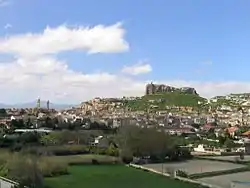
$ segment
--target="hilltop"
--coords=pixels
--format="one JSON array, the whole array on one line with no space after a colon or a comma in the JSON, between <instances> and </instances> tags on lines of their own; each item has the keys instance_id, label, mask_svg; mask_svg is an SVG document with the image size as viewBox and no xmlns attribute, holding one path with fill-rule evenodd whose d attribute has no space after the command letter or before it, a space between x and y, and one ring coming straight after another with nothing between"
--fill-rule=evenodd
<instances>
[{"instance_id":1,"label":"hilltop","mask_svg":"<svg viewBox=\"0 0 250 188\"><path fill-rule=\"evenodd\" d=\"M191 94L198 95L197 90L196 92L195 88L189 87L182 87L178 88L171 86L163 84L153 84L151 81L151 83L146 85L146 90L145 88L146 92L145 91L146 95L153 94L166 93L175 92L187 94Z\"/></svg>"},{"instance_id":2,"label":"hilltop","mask_svg":"<svg viewBox=\"0 0 250 188\"><path fill-rule=\"evenodd\" d=\"M206 100L207 99L203 98L196 94L191 94L174 91L175 92L170 92L160 93L142 96L137 98L133 100L128 100L125 102L125 106L133 111L134 110L144 110L150 108L154 108L160 110L166 110L168 105L169 106L174 106L193 107L198 107L198 102L205 102Z\"/></svg>"},{"instance_id":3,"label":"hilltop","mask_svg":"<svg viewBox=\"0 0 250 188\"><path fill-rule=\"evenodd\" d=\"M188 87L184 87L178 88L172 86L161 84L155 84L151 83L146 85L145 90L146 91L144 96L131 100L126 100L124 104L126 107L133 111L136 110L156 109L161 110L165 110L169 107L171 106L194 107L198 107L198 102L203 102L203 104L206 100L206 99L199 96L195 89L195 88Z\"/></svg>"}]
</instances>

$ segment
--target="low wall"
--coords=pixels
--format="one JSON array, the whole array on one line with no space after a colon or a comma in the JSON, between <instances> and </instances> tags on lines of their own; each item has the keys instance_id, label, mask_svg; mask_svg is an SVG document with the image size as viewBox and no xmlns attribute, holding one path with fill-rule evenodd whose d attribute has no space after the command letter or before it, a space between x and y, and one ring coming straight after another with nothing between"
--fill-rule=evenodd
<instances>
[{"instance_id":1,"label":"low wall","mask_svg":"<svg viewBox=\"0 0 250 188\"><path fill-rule=\"evenodd\" d=\"M225 159L215 158L210 158L210 156L195 156L194 158L198 160L207 160L212 161L225 162L237 164L248 164L249 162L250 161L235 160L227 159L229 160Z\"/></svg>"},{"instance_id":2,"label":"low wall","mask_svg":"<svg viewBox=\"0 0 250 188\"><path fill-rule=\"evenodd\" d=\"M190 179L177 176L175 176L174 179L179 180L185 182L196 184L198 184L204 187L211 188L221 188L223 187L212 185L205 183L195 180ZM141 169L142 170L151 172L159 174L164 176L171 177L171 175L167 173L163 173L155 170L153 169L138 165L132 164L127 165L130 167L132 167L137 169Z\"/></svg>"},{"instance_id":3,"label":"low wall","mask_svg":"<svg viewBox=\"0 0 250 188\"><path fill-rule=\"evenodd\" d=\"M16 184L17 186L17 183L13 181L3 177L0 177L0 188L13 188Z\"/></svg>"}]
</instances>

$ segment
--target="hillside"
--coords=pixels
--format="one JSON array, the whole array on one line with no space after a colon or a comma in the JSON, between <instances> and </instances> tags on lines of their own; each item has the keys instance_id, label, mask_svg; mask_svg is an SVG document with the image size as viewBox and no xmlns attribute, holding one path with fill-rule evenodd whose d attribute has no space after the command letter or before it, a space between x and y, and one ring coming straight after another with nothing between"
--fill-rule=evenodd
<instances>
[{"instance_id":1,"label":"hillside","mask_svg":"<svg viewBox=\"0 0 250 188\"><path fill-rule=\"evenodd\" d=\"M222 105L233 106L239 106L243 105L243 106L248 103L249 103L250 99L250 93L233 93L235 94L231 94L223 96L216 96L210 99L212 105L213 104L218 106Z\"/></svg>"},{"instance_id":2,"label":"hillside","mask_svg":"<svg viewBox=\"0 0 250 188\"><path fill-rule=\"evenodd\" d=\"M125 102L125 106L132 110L145 110L149 108L155 108L159 110L165 110L167 106L180 106L193 107L197 107L198 105L198 101L202 102L206 101L206 99L199 96L200 95L192 94L187 94L180 92L169 92L167 93L159 93L150 95L146 95L140 98L133 100L128 100Z\"/></svg>"}]
</instances>

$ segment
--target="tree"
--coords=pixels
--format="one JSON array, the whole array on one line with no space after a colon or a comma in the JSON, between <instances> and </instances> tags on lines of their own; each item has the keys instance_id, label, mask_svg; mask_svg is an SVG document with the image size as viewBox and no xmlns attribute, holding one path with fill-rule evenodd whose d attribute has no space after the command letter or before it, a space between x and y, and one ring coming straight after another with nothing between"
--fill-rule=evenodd
<instances>
[{"instance_id":1,"label":"tree","mask_svg":"<svg viewBox=\"0 0 250 188\"><path fill-rule=\"evenodd\" d=\"M14 119L12 120L11 121L11 127L13 127L15 129L20 129L25 128L25 125L23 119L19 119L19 120Z\"/></svg>"},{"instance_id":2,"label":"tree","mask_svg":"<svg viewBox=\"0 0 250 188\"><path fill-rule=\"evenodd\" d=\"M39 133L33 132L28 132L21 134L21 136L19 137L19 141L24 144L38 144L40 143L40 139L41 137Z\"/></svg>"},{"instance_id":3,"label":"tree","mask_svg":"<svg viewBox=\"0 0 250 188\"><path fill-rule=\"evenodd\" d=\"M154 128L141 128L134 126L124 126L126 127L122 127L118 130L117 139L118 143L121 150L121 155L124 151L126 153L131 152L132 155L139 158L144 157L150 156L151 160L156 161L160 161L162 162L168 156L170 160L174 160L179 159L181 155L181 151L177 144L179 142L174 139L164 132L161 132Z\"/></svg>"},{"instance_id":4,"label":"tree","mask_svg":"<svg viewBox=\"0 0 250 188\"><path fill-rule=\"evenodd\" d=\"M193 123L191 126L197 129L199 129L201 126L201 124L199 124Z\"/></svg>"},{"instance_id":5,"label":"tree","mask_svg":"<svg viewBox=\"0 0 250 188\"><path fill-rule=\"evenodd\" d=\"M220 144L223 145L224 145L225 142L227 138L223 136L219 136L218 139Z\"/></svg>"},{"instance_id":6,"label":"tree","mask_svg":"<svg viewBox=\"0 0 250 188\"><path fill-rule=\"evenodd\" d=\"M120 156L121 158L123 163L128 164L133 161L133 156L132 152L128 149L123 150L121 151Z\"/></svg>"},{"instance_id":7,"label":"tree","mask_svg":"<svg viewBox=\"0 0 250 188\"><path fill-rule=\"evenodd\" d=\"M231 149L231 148L235 147L235 143L232 141L234 140L232 140L228 138L227 138L224 143L224 146Z\"/></svg>"},{"instance_id":8,"label":"tree","mask_svg":"<svg viewBox=\"0 0 250 188\"><path fill-rule=\"evenodd\" d=\"M13 155L13 159L7 164L8 172L8 177L13 180L20 184L16 187L21 188L27 187L32 188L43 188L44 186L43 176L41 171L39 168L38 164L38 160L36 156L25 156L19 154Z\"/></svg>"},{"instance_id":9,"label":"tree","mask_svg":"<svg viewBox=\"0 0 250 188\"><path fill-rule=\"evenodd\" d=\"M2 108L0 110L0 115L1 117L5 117L7 114L6 109Z\"/></svg>"}]
</instances>

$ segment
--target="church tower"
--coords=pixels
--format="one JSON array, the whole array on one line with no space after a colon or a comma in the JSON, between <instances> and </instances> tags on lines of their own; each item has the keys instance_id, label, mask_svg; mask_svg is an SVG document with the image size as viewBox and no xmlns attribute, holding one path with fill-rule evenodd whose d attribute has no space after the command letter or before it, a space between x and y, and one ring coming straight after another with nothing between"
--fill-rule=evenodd
<instances>
[{"instance_id":1,"label":"church tower","mask_svg":"<svg viewBox=\"0 0 250 188\"><path fill-rule=\"evenodd\" d=\"M41 101L39 97L37 100L37 109L40 109L41 105Z\"/></svg>"}]
</instances>

